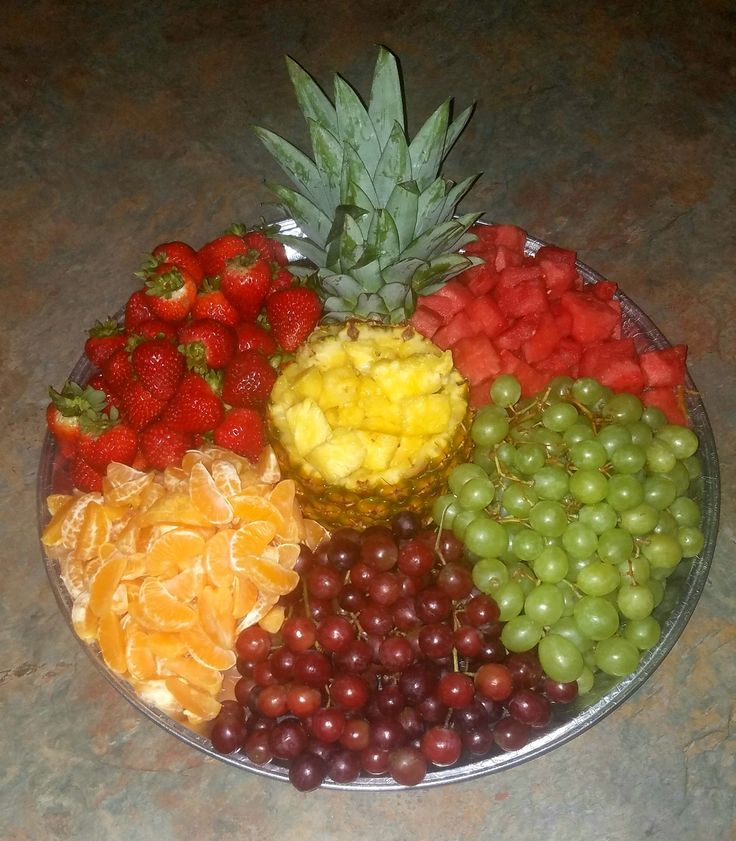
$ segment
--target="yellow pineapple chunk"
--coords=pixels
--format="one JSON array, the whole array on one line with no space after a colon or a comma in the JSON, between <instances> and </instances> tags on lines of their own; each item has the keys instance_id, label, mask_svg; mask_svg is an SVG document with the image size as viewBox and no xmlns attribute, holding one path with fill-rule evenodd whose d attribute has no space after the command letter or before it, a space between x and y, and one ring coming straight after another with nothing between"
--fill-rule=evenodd
<instances>
[{"instance_id":1,"label":"yellow pineapple chunk","mask_svg":"<svg viewBox=\"0 0 736 841\"><path fill-rule=\"evenodd\" d=\"M371 472L379 473L388 469L399 445L399 436L375 432L359 431L359 436L365 447L366 453L363 465L364 469Z\"/></svg>"},{"instance_id":2,"label":"yellow pineapple chunk","mask_svg":"<svg viewBox=\"0 0 736 841\"><path fill-rule=\"evenodd\" d=\"M294 381L293 388L296 394L302 398L309 398L318 403L324 388L321 372L316 368L311 367L302 371Z\"/></svg>"},{"instance_id":3,"label":"yellow pineapple chunk","mask_svg":"<svg viewBox=\"0 0 736 841\"><path fill-rule=\"evenodd\" d=\"M355 401L358 393L358 380L354 369L349 364L324 371L322 375L322 391L318 401L322 408L327 409L346 405Z\"/></svg>"},{"instance_id":4,"label":"yellow pineapple chunk","mask_svg":"<svg viewBox=\"0 0 736 841\"><path fill-rule=\"evenodd\" d=\"M346 429L337 428L331 438L313 449L307 456L307 460L326 481L333 483L337 483L347 478L361 468L365 458L366 450L358 432Z\"/></svg>"},{"instance_id":5,"label":"yellow pineapple chunk","mask_svg":"<svg viewBox=\"0 0 736 841\"><path fill-rule=\"evenodd\" d=\"M401 406L393 402L385 396L381 395L380 397L376 397L364 405L365 416L360 428L366 431L395 435L401 435L403 428L403 420Z\"/></svg>"},{"instance_id":6,"label":"yellow pineapple chunk","mask_svg":"<svg viewBox=\"0 0 736 841\"><path fill-rule=\"evenodd\" d=\"M307 398L293 405L286 410L285 415L293 437L294 445L299 455L303 457L316 447L324 442L330 437L332 430L322 409L311 399Z\"/></svg>"},{"instance_id":7,"label":"yellow pineapple chunk","mask_svg":"<svg viewBox=\"0 0 736 841\"><path fill-rule=\"evenodd\" d=\"M450 422L451 412L450 402L447 396L443 394L430 394L405 398L401 405L401 411L403 418L403 431L408 435L419 435L426 436L440 434L447 431Z\"/></svg>"},{"instance_id":8,"label":"yellow pineapple chunk","mask_svg":"<svg viewBox=\"0 0 736 841\"><path fill-rule=\"evenodd\" d=\"M344 345L344 349L354 368L362 374L370 373L376 362L381 359L383 351L381 346L376 341L370 340L366 340L358 342L347 340Z\"/></svg>"},{"instance_id":9,"label":"yellow pineapple chunk","mask_svg":"<svg viewBox=\"0 0 736 841\"><path fill-rule=\"evenodd\" d=\"M386 395L395 402L408 397L435 393L441 389L446 373L438 363L438 358L427 354L416 354L404 359L388 360L377 362L374 368L374 377Z\"/></svg>"}]
</instances>

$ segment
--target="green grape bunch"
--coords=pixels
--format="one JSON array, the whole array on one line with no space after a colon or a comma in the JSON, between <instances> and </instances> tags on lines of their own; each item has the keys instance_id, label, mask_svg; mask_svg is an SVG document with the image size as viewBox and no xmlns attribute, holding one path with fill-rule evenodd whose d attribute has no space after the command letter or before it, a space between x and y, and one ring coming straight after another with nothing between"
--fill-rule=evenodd
<instances>
[{"instance_id":1,"label":"green grape bunch","mask_svg":"<svg viewBox=\"0 0 736 841\"><path fill-rule=\"evenodd\" d=\"M637 668L641 655L657 643L662 628L655 614L664 597L667 580L683 561L699 554L704 546L700 509L692 488L701 473L697 435L687 427L670 424L659 408L647 407L633 394L612 392L593 378L555 378L543 393L522 400L519 380L508 374L497 377L490 389L491 403L478 411L471 429L474 450L472 461L455 467L448 480L448 493L434 501L433 520L461 540L472 563L475 587L496 599L504 625L501 640L510 652L536 650L543 669L553 681L578 683L579 693L591 690L597 671L620 679Z\"/></svg>"}]
</instances>

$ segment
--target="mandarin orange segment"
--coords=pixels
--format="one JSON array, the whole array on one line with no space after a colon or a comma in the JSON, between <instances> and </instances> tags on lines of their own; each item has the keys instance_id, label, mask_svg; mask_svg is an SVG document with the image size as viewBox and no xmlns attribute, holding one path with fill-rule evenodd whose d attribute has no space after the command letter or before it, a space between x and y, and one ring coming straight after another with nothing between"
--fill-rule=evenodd
<instances>
[{"instance_id":1,"label":"mandarin orange segment","mask_svg":"<svg viewBox=\"0 0 736 841\"><path fill-rule=\"evenodd\" d=\"M55 499L54 503L49 503L50 497L48 498L47 503L51 517L42 534L41 542L44 546L51 547L58 545L62 539L62 526L70 510L75 502L75 497L64 495L53 495Z\"/></svg>"},{"instance_id":2,"label":"mandarin orange segment","mask_svg":"<svg viewBox=\"0 0 736 841\"><path fill-rule=\"evenodd\" d=\"M273 524L267 521L258 520L247 523L236 530L231 539L231 558L234 570L241 571L239 565L243 559L253 554L260 554L269 544L276 534L276 529Z\"/></svg>"},{"instance_id":3,"label":"mandarin orange segment","mask_svg":"<svg viewBox=\"0 0 736 841\"><path fill-rule=\"evenodd\" d=\"M140 681L132 680L132 684L139 697L145 702L157 708L172 717L181 717L183 710L181 703L177 700L167 687L165 678L160 678L156 679Z\"/></svg>"},{"instance_id":4,"label":"mandarin orange segment","mask_svg":"<svg viewBox=\"0 0 736 841\"><path fill-rule=\"evenodd\" d=\"M191 500L196 509L203 514L207 521L215 525L225 525L231 522L233 515L233 509L228 501L215 484L214 480L203 463L193 465L189 480L189 491Z\"/></svg>"},{"instance_id":5,"label":"mandarin orange segment","mask_svg":"<svg viewBox=\"0 0 736 841\"><path fill-rule=\"evenodd\" d=\"M215 717L219 711L221 706L220 702L214 699L211 694L196 687L179 677L170 677L165 679L165 685L168 690L181 705L188 717L201 721L209 720Z\"/></svg>"},{"instance_id":6,"label":"mandarin orange segment","mask_svg":"<svg viewBox=\"0 0 736 841\"><path fill-rule=\"evenodd\" d=\"M263 450L255 466L261 481L274 485L280 480L281 476L280 468L273 448L269 446Z\"/></svg>"},{"instance_id":7,"label":"mandarin orange segment","mask_svg":"<svg viewBox=\"0 0 736 841\"><path fill-rule=\"evenodd\" d=\"M71 553L67 553L59 562L61 576L67 589L72 597L75 598L83 592L86 592L87 582L84 565L75 558Z\"/></svg>"},{"instance_id":8,"label":"mandarin orange segment","mask_svg":"<svg viewBox=\"0 0 736 841\"><path fill-rule=\"evenodd\" d=\"M118 463L111 463L108 467L103 483L103 491L106 501L112 503L131 503L138 500L144 489L153 482L153 473L143 472L129 466Z\"/></svg>"},{"instance_id":9,"label":"mandarin orange segment","mask_svg":"<svg viewBox=\"0 0 736 841\"><path fill-rule=\"evenodd\" d=\"M285 618L285 608L280 605L275 605L259 622L260 627L270 633L275 634L281 629Z\"/></svg>"},{"instance_id":10,"label":"mandarin orange segment","mask_svg":"<svg viewBox=\"0 0 736 841\"><path fill-rule=\"evenodd\" d=\"M262 496L247 493L235 495L230 501L235 516L245 523L260 520L272 523L277 534L283 530L285 525L283 516L279 509L270 501Z\"/></svg>"},{"instance_id":11,"label":"mandarin orange segment","mask_svg":"<svg viewBox=\"0 0 736 841\"><path fill-rule=\"evenodd\" d=\"M262 592L273 593L279 596L287 594L293 590L299 580L299 575L294 570L283 567L277 562L259 555L249 555L242 563L238 571L250 578Z\"/></svg>"},{"instance_id":12,"label":"mandarin orange segment","mask_svg":"<svg viewBox=\"0 0 736 841\"><path fill-rule=\"evenodd\" d=\"M278 596L270 593L261 592L259 592L254 604L238 623L235 629L238 633L244 629L259 622L268 613L278 600Z\"/></svg>"},{"instance_id":13,"label":"mandarin orange segment","mask_svg":"<svg viewBox=\"0 0 736 841\"><path fill-rule=\"evenodd\" d=\"M219 459L213 462L211 471L213 480L217 488L224 497L229 498L239 493L242 488L242 482L236 466L232 463L223 459Z\"/></svg>"},{"instance_id":14,"label":"mandarin orange segment","mask_svg":"<svg viewBox=\"0 0 736 841\"><path fill-rule=\"evenodd\" d=\"M141 526L152 525L163 523L186 526L205 526L209 524L206 518L192 503L188 493L181 492L162 496L138 516L138 521Z\"/></svg>"},{"instance_id":15,"label":"mandarin orange segment","mask_svg":"<svg viewBox=\"0 0 736 841\"><path fill-rule=\"evenodd\" d=\"M210 583L217 587L228 587L233 584L234 574L231 564L230 543L234 530L225 529L218 532L207 541L203 558L204 568Z\"/></svg>"},{"instance_id":16,"label":"mandarin orange segment","mask_svg":"<svg viewBox=\"0 0 736 841\"><path fill-rule=\"evenodd\" d=\"M88 505L93 502L101 503L102 499L101 495L92 493L88 493L74 499L74 502L66 512L61 523L61 536L60 543L64 548L72 550L75 548L78 535L81 530L84 518L84 513Z\"/></svg>"},{"instance_id":17,"label":"mandarin orange segment","mask_svg":"<svg viewBox=\"0 0 736 841\"><path fill-rule=\"evenodd\" d=\"M172 596L160 581L154 578L146 578L141 585L138 595L138 605L141 613L149 627L161 631L180 631L194 626L197 621L197 614L192 608Z\"/></svg>"},{"instance_id":18,"label":"mandarin orange segment","mask_svg":"<svg viewBox=\"0 0 736 841\"><path fill-rule=\"evenodd\" d=\"M46 506L48 513L52 516L56 515L62 508L67 507L73 502L73 497L67 494L53 493L46 497Z\"/></svg>"},{"instance_id":19,"label":"mandarin orange segment","mask_svg":"<svg viewBox=\"0 0 736 841\"><path fill-rule=\"evenodd\" d=\"M86 592L81 592L74 600L71 611L71 618L73 627L78 636L83 640L87 642L94 641L97 637L98 623L98 619L89 607L89 594Z\"/></svg>"},{"instance_id":20,"label":"mandarin orange segment","mask_svg":"<svg viewBox=\"0 0 736 841\"><path fill-rule=\"evenodd\" d=\"M199 450L188 450L182 458L181 467L182 472L188 476L191 472L195 464L203 463L206 465L211 462L211 456L203 449Z\"/></svg>"},{"instance_id":21,"label":"mandarin orange segment","mask_svg":"<svg viewBox=\"0 0 736 841\"><path fill-rule=\"evenodd\" d=\"M136 680L149 680L158 677L158 670L155 656L148 645L148 635L135 625L130 625L125 628L125 653L128 673Z\"/></svg>"},{"instance_id":22,"label":"mandarin orange segment","mask_svg":"<svg viewBox=\"0 0 736 841\"><path fill-rule=\"evenodd\" d=\"M169 659L163 664L163 668L167 674L174 675L182 678L190 684L203 690L214 696L219 692L223 682L223 674L219 671L205 666L190 657L177 657Z\"/></svg>"},{"instance_id":23,"label":"mandarin orange segment","mask_svg":"<svg viewBox=\"0 0 736 841\"><path fill-rule=\"evenodd\" d=\"M90 597L89 606L92 612L101 619L110 612L114 597L127 563L125 556L117 555L102 563L90 581L89 590Z\"/></svg>"},{"instance_id":24,"label":"mandarin orange segment","mask_svg":"<svg viewBox=\"0 0 736 841\"><path fill-rule=\"evenodd\" d=\"M230 649L226 649L215 644L200 626L193 626L181 632L182 639L187 646L189 652L193 658L203 665L217 670L224 671L235 665L237 655Z\"/></svg>"},{"instance_id":25,"label":"mandarin orange segment","mask_svg":"<svg viewBox=\"0 0 736 841\"><path fill-rule=\"evenodd\" d=\"M297 543L284 543L276 547L277 561L283 567L290 570L294 568L301 552L301 546Z\"/></svg>"},{"instance_id":26,"label":"mandarin orange segment","mask_svg":"<svg viewBox=\"0 0 736 841\"><path fill-rule=\"evenodd\" d=\"M194 559L203 554L206 542L197 530L180 528L168 531L153 540L148 550L146 560L146 568L149 575L170 577L180 570L184 569L192 563Z\"/></svg>"},{"instance_id":27,"label":"mandarin orange segment","mask_svg":"<svg viewBox=\"0 0 736 841\"><path fill-rule=\"evenodd\" d=\"M200 564L195 564L170 578L162 581L162 583L169 593L180 601L185 602L189 602L196 598L201 589L204 577L204 570Z\"/></svg>"},{"instance_id":28,"label":"mandarin orange segment","mask_svg":"<svg viewBox=\"0 0 736 841\"><path fill-rule=\"evenodd\" d=\"M119 618L113 612L110 612L99 618L98 633L98 642L104 661L111 670L119 674L124 674L127 670L127 661L125 653L125 641Z\"/></svg>"},{"instance_id":29,"label":"mandarin orange segment","mask_svg":"<svg viewBox=\"0 0 736 841\"><path fill-rule=\"evenodd\" d=\"M181 637L178 633L156 632L147 633L146 642L149 649L156 658L167 659L182 657L187 651L187 647Z\"/></svg>"},{"instance_id":30,"label":"mandarin orange segment","mask_svg":"<svg viewBox=\"0 0 736 841\"><path fill-rule=\"evenodd\" d=\"M303 518L303 542L312 550L316 549L319 544L329 536L329 531L316 521L311 519Z\"/></svg>"},{"instance_id":31,"label":"mandarin orange segment","mask_svg":"<svg viewBox=\"0 0 736 841\"><path fill-rule=\"evenodd\" d=\"M244 575L240 574L234 574L233 587L233 616L237 621L244 617L252 610L255 605L259 595L258 589L251 579Z\"/></svg>"},{"instance_id":32,"label":"mandarin orange segment","mask_svg":"<svg viewBox=\"0 0 736 841\"><path fill-rule=\"evenodd\" d=\"M111 521L104 505L93 501L84 510L81 525L74 549L75 556L82 561L87 561L94 557L98 554L98 547L103 543L107 542L111 531Z\"/></svg>"},{"instance_id":33,"label":"mandarin orange segment","mask_svg":"<svg viewBox=\"0 0 736 841\"><path fill-rule=\"evenodd\" d=\"M198 596L197 607L201 626L208 635L212 641L223 648L233 648L235 640L235 620L233 614L233 596L232 589L228 587L217 588L206 585L202 589Z\"/></svg>"}]
</instances>

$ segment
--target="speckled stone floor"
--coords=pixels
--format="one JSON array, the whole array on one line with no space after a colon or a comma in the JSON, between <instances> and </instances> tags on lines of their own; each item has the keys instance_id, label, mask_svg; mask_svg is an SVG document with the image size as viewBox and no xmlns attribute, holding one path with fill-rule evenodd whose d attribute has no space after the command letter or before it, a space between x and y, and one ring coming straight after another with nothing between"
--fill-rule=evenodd
<instances>
[{"instance_id":1,"label":"speckled stone floor","mask_svg":"<svg viewBox=\"0 0 736 841\"><path fill-rule=\"evenodd\" d=\"M415 0L354 3L275 0L271 2L11 0L0 5L0 266L0 427L5 435L0 460L1 595L0 608L0 838L16 841L60 839L368 839L383 841L498 838L620 841L736 838L733 700L736 693L734 548L736 432L736 238L736 12L729 0L579 3ZM35 483L49 383L59 388L79 355L87 326L123 304L143 254L159 241L181 238L199 246L233 222L273 215L263 180L278 173L248 127L254 120L296 138L303 136L281 57L288 52L326 83L337 70L365 91L377 42L389 45L402 59L413 125L446 96L477 104L476 115L446 169L447 175L484 172L471 201L492 220L516 222L542 238L577 249L582 259L618 283L674 341L688 343L691 372L710 413L722 463L723 501L720 537L706 591L680 641L646 685L611 716L558 750L510 771L444 788L376 794L323 791L307 795L208 758L164 733L116 694L94 668L64 623L46 579L36 539Z\"/></svg>"}]
</instances>

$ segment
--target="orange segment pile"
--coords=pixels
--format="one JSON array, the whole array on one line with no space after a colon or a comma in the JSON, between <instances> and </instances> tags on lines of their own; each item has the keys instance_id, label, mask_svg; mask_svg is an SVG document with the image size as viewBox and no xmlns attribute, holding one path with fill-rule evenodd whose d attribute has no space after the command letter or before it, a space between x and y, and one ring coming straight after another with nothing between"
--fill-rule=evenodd
<instances>
[{"instance_id":1,"label":"orange segment pile","mask_svg":"<svg viewBox=\"0 0 736 841\"><path fill-rule=\"evenodd\" d=\"M213 445L187 452L180 467L170 467L162 472L143 472L115 462L109 466L101 493L54 494L46 500L51 517L41 539L49 556L58 560L62 578L73 600L72 623L81 639L98 645L107 667L128 679L142 698L172 716L196 724L214 718L219 709L224 673L235 666L234 642L241 629L257 623L271 632L279 631L285 614L277 599L297 586L299 578L293 568L302 542L313 548L326 536L323 528L300 514L293 482L281 479L273 452L268 448L256 464Z\"/></svg>"}]
</instances>

